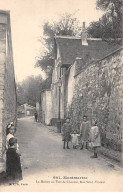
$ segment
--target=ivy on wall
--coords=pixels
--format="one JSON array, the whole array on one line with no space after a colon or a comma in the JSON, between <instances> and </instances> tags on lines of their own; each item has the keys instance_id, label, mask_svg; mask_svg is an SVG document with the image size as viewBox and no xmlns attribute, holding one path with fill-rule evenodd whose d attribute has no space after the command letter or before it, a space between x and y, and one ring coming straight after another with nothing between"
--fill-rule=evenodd
<instances>
[{"instance_id":1,"label":"ivy on wall","mask_svg":"<svg viewBox=\"0 0 123 195\"><path fill-rule=\"evenodd\" d=\"M73 100L71 104L68 109L68 114L71 119L72 128L77 130L79 133L80 125L82 121L83 115L88 115L88 120L92 121L93 117L97 119L99 128L101 133L102 146L116 150L121 151L122 139L121 123L122 115L122 104L120 95L122 74L121 52L119 52L103 60L94 66L90 66L85 69L75 78L76 82Z\"/></svg>"}]
</instances>

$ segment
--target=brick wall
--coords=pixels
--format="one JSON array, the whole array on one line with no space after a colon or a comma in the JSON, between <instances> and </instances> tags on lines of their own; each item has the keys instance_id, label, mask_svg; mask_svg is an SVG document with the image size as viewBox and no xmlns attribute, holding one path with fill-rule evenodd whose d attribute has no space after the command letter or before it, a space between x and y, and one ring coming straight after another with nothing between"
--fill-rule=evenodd
<instances>
[{"instance_id":1,"label":"brick wall","mask_svg":"<svg viewBox=\"0 0 123 195\"><path fill-rule=\"evenodd\" d=\"M0 12L0 158L2 162L3 160L5 149L6 131L6 127L9 122L14 121L15 123L16 119L16 90L14 72L13 58L12 47L11 34L10 21L10 17L9 12L3 12Z\"/></svg>"},{"instance_id":2,"label":"brick wall","mask_svg":"<svg viewBox=\"0 0 123 195\"><path fill-rule=\"evenodd\" d=\"M69 115L71 118L73 129L79 130L83 115L87 115L90 122L94 118L98 119L99 130L100 128L102 145L103 147L111 149L115 151L121 151L122 147L123 133L123 114L122 116L123 110L123 73L122 66L123 68L122 57L123 51L122 49L115 52L94 64L92 64L82 69L80 73L74 76L72 79L75 79L74 95L73 96L72 103L69 105L68 110ZM73 73L68 74L72 75ZM71 82L71 79L68 80ZM69 70L72 71L73 69Z\"/></svg>"}]
</instances>

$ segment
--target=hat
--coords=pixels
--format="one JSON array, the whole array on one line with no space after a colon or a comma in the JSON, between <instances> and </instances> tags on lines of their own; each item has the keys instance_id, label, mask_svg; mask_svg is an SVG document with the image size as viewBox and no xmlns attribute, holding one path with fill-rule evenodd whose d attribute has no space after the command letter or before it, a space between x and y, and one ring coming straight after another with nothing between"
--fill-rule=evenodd
<instances>
[{"instance_id":1,"label":"hat","mask_svg":"<svg viewBox=\"0 0 123 195\"><path fill-rule=\"evenodd\" d=\"M12 122L9 123L11 124L9 125L14 126L14 123Z\"/></svg>"},{"instance_id":2,"label":"hat","mask_svg":"<svg viewBox=\"0 0 123 195\"><path fill-rule=\"evenodd\" d=\"M13 122L12 122L10 122L7 126L8 129L12 128L10 127L15 125L14 124Z\"/></svg>"},{"instance_id":3,"label":"hat","mask_svg":"<svg viewBox=\"0 0 123 195\"><path fill-rule=\"evenodd\" d=\"M9 130L11 128L11 124L8 124L7 127Z\"/></svg>"}]
</instances>

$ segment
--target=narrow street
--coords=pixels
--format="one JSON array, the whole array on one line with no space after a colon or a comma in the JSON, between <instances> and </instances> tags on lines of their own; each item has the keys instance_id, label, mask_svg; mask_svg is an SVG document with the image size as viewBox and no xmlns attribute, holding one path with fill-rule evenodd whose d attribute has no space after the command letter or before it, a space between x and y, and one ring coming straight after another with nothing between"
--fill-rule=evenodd
<instances>
[{"instance_id":1,"label":"narrow street","mask_svg":"<svg viewBox=\"0 0 123 195\"><path fill-rule=\"evenodd\" d=\"M118 174L120 176L121 172L116 163L115 167L110 160L105 158L101 156L97 159L92 159L89 157L93 154L89 151L85 150L82 151L78 149L74 151L70 143L70 149L63 149L62 146L61 135L51 130L46 126L42 124L34 122L34 118L24 118L22 119L18 119L18 122L16 136L18 139L21 155L21 159L23 174L23 182L31 180L36 181L37 179L41 180L42 178L46 178L43 180L47 180L47 178L53 179L53 176L62 176L60 175L69 176L79 176L88 177L89 173L89 179L96 178L94 179L103 180L107 179L107 175L109 178Z\"/></svg>"}]
</instances>

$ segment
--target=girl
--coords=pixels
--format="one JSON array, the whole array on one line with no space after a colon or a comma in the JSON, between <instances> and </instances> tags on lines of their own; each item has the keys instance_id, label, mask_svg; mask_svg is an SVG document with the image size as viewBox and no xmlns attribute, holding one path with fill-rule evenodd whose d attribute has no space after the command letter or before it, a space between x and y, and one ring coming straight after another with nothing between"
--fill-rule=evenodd
<instances>
[{"instance_id":1,"label":"girl","mask_svg":"<svg viewBox=\"0 0 123 195\"><path fill-rule=\"evenodd\" d=\"M14 138L15 129L14 124L10 123L12 124L10 124L7 126L7 130L6 143L6 148L8 151L9 146L9 142L10 138ZM19 146L17 142L17 149L16 149L19 154Z\"/></svg>"},{"instance_id":2,"label":"girl","mask_svg":"<svg viewBox=\"0 0 123 195\"><path fill-rule=\"evenodd\" d=\"M80 130L80 140L81 146L80 150L83 150L84 146L86 148L84 149L88 149L88 139L89 133L91 126L90 122L87 120L87 116L85 114L83 117L83 122L81 123Z\"/></svg>"},{"instance_id":3,"label":"girl","mask_svg":"<svg viewBox=\"0 0 123 195\"><path fill-rule=\"evenodd\" d=\"M62 129L62 137L63 135L62 141L64 142L63 147L63 149L65 149L65 145L67 141L67 149L69 149L69 146L68 145L71 138L70 133L71 133L71 129L70 120L71 119L67 118L65 123L63 124Z\"/></svg>"},{"instance_id":4,"label":"girl","mask_svg":"<svg viewBox=\"0 0 123 195\"><path fill-rule=\"evenodd\" d=\"M97 125L97 121L95 120L93 120L92 123L92 127L91 127L89 135L90 147L93 147L94 151L94 155L90 157L93 158L97 158L97 147L98 149L101 145L101 141L99 129Z\"/></svg>"},{"instance_id":5,"label":"girl","mask_svg":"<svg viewBox=\"0 0 123 195\"><path fill-rule=\"evenodd\" d=\"M73 149L77 149L78 144L79 146L78 141L78 136L80 136L79 133L78 135L76 130L74 130L73 134L71 134L72 141L73 147Z\"/></svg>"}]
</instances>

